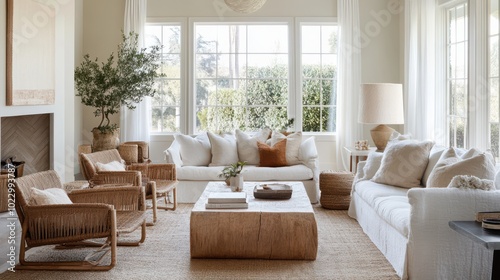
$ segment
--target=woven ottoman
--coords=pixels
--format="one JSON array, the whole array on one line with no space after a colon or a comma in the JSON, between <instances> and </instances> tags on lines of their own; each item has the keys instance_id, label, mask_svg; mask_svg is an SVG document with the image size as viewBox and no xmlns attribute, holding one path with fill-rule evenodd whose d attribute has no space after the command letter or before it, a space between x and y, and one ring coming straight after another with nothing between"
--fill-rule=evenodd
<instances>
[{"instance_id":1,"label":"woven ottoman","mask_svg":"<svg viewBox=\"0 0 500 280\"><path fill-rule=\"evenodd\" d=\"M329 170L321 171L319 179L321 195L320 198L320 203L322 207L327 209L344 210L348 209L350 202L350 196L352 184L354 176L351 172L341 172Z\"/></svg>"}]
</instances>

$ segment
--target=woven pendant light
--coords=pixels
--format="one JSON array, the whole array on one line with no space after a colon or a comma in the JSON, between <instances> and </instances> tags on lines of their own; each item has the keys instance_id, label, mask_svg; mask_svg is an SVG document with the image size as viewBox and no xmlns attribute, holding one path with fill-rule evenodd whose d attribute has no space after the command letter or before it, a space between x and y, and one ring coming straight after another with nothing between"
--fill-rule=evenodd
<instances>
[{"instance_id":1,"label":"woven pendant light","mask_svg":"<svg viewBox=\"0 0 500 280\"><path fill-rule=\"evenodd\" d=\"M227 6L231 9L236 12L243 13L252 13L258 10L264 5L267 0L224 0Z\"/></svg>"}]
</instances>

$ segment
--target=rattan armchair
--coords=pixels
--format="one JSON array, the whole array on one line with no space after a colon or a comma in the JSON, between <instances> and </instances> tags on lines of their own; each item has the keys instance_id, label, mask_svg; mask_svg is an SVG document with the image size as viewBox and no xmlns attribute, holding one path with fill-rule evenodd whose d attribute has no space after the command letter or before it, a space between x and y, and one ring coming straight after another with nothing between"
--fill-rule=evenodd
<instances>
[{"instance_id":1,"label":"rattan armchair","mask_svg":"<svg viewBox=\"0 0 500 280\"><path fill-rule=\"evenodd\" d=\"M91 153L79 153L82 174L92 185L127 183L136 186L141 185L145 186L146 192L146 198L151 200L153 215L153 225L157 220L157 209L175 210L177 205L177 198L176 185L177 185L175 164L163 164L141 163L126 165L127 171L97 171L97 163L109 163L113 161L123 161L117 149L111 150L102 151ZM134 179L126 178L125 174L134 174L137 173L141 174L140 180ZM165 205L158 206L158 198L165 198ZM173 199L172 206L168 206L169 202L168 197L171 192Z\"/></svg>"},{"instance_id":2,"label":"rattan armchair","mask_svg":"<svg viewBox=\"0 0 500 280\"><path fill-rule=\"evenodd\" d=\"M69 196L74 204L36 205L30 205L32 193L32 188L44 189L51 188L64 188L56 171L50 170L21 177L16 179L16 209L22 228L18 269L69 270L108 270L116 265L116 251L118 234L131 232L142 226L141 237L139 241L132 244L128 242L122 245L137 245L145 240L145 224L144 191L142 187L124 187L88 189L76 191ZM101 246L98 252L105 252L95 260L72 261L46 262L37 262L27 261L25 257L26 251L34 247L50 245L61 245L65 248L75 244ZM104 256L111 253L109 264L103 264ZM106 242L98 244L92 241L98 238L103 238Z\"/></svg>"}]
</instances>

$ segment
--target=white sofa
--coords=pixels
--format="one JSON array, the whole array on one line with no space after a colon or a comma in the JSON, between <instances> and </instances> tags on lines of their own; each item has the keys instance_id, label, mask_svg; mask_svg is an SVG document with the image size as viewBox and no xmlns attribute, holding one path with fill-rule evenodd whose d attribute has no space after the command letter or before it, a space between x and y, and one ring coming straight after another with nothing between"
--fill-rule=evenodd
<instances>
[{"instance_id":1,"label":"white sofa","mask_svg":"<svg viewBox=\"0 0 500 280\"><path fill-rule=\"evenodd\" d=\"M319 199L319 178L318 157L314 137L302 136L299 153L300 164L280 167L260 167L257 165L248 165L244 166L242 174L245 181L251 182L268 181L299 181L303 183L310 199L311 203L317 203ZM223 182L224 178L218 177L225 166L209 166L211 165L200 166L186 165L186 156L183 158L181 154L181 143L175 139L168 149L164 151L166 161L176 165L177 180L179 181L177 187L178 197L178 201L182 203L195 203L202 193L209 181L219 181ZM193 153L187 156L191 157L201 156L193 151Z\"/></svg>"},{"instance_id":2,"label":"white sofa","mask_svg":"<svg viewBox=\"0 0 500 280\"><path fill-rule=\"evenodd\" d=\"M360 179L364 177L366 161L359 163L355 180L353 184L351 202L348 212L349 216L356 219L364 231L392 265L399 276L403 279L490 279L492 263L492 252L454 231L448 225L449 221L460 220L474 220L477 211L500 211L500 190L491 191L451 188L430 188L420 187L407 189ZM430 154L428 166L422 179L422 184L426 184L428 174L432 171L443 148L434 147Z\"/></svg>"}]
</instances>

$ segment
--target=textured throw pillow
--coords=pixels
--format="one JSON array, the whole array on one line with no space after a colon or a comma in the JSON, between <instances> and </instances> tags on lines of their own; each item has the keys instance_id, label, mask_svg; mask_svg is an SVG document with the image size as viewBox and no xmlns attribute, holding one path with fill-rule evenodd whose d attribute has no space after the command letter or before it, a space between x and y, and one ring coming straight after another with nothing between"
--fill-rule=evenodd
<instances>
[{"instance_id":1,"label":"textured throw pillow","mask_svg":"<svg viewBox=\"0 0 500 280\"><path fill-rule=\"evenodd\" d=\"M406 188L420 187L421 180L428 162L429 153L434 143L430 141L403 140L391 145L386 148L382 159L380 168L372 179L374 182Z\"/></svg>"},{"instance_id":2,"label":"textured throw pillow","mask_svg":"<svg viewBox=\"0 0 500 280\"><path fill-rule=\"evenodd\" d=\"M302 132L297 132L286 135L276 131L273 131L271 137L271 146L275 146L280 140L286 139L286 160L289 165L293 165L300 164L299 152L302 141Z\"/></svg>"},{"instance_id":3,"label":"textured throw pillow","mask_svg":"<svg viewBox=\"0 0 500 280\"><path fill-rule=\"evenodd\" d=\"M463 175L458 175L453 177L450 183L447 187L449 188L472 189L487 190L485 191L495 190L494 184L492 180L482 179L479 178L475 176Z\"/></svg>"},{"instance_id":4,"label":"textured throw pillow","mask_svg":"<svg viewBox=\"0 0 500 280\"><path fill-rule=\"evenodd\" d=\"M96 167L97 171L126 171L125 166L122 162L116 161L111 161L113 162L106 163L106 164L98 162L96 163Z\"/></svg>"},{"instance_id":5,"label":"textured throw pillow","mask_svg":"<svg viewBox=\"0 0 500 280\"><path fill-rule=\"evenodd\" d=\"M491 155L485 153L476 155L477 150L469 151L464 154L460 157L454 148L450 148L443 152L438 162L429 176L427 183L427 188L446 188L450 183L453 177L460 175L464 175L475 176L481 179L493 180L495 175L495 167Z\"/></svg>"},{"instance_id":6,"label":"textured throw pillow","mask_svg":"<svg viewBox=\"0 0 500 280\"><path fill-rule=\"evenodd\" d=\"M301 162L305 164L312 160L316 159L318 156L318 154L315 142L315 138L316 137L312 136L302 142L300 146L299 154L299 158Z\"/></svg>"},{"instance_id":7,"label":"textured throw pillow","mask_svg":"<svg viewBox=\"0 0 500 280\"><path fill-rule=\"evenodd\" d=\"M264 167L278 167L287 165L286 154L287 139L283 139L275 144L275 145L271 147L266 144L261 142L257 142L260 159L259 166Z\"/></svg>"},{"instance_id":8,"label":"textured throw pillow","mask_svg":"<svg viewBox=\"0 0 500 280\"><path fill-rule=\"evenodd\" d=\"M240 161L246 161L250 165L259 165L259 154L257 144L257 142L264 142L268 139L271 132L270 128L265 128L256 134L252 136L248 135L247 133L243 132L238 129L235 130L235 134L237 141L238 157Z\"/></svg>"},{"instance_id":9,"label":"textured throw pillow","mask_svg":"<svg viewBox=\"0 0 500 280\"><path fill-rule=\"evenodd\" d=\"M177 134L174 135L175 139L179 142L180 146L180 153L183 166L208 166L211 161L211 150L210 143L208 138L207 133L202 133L193 138L189 135Z\"/></svg>"},{"instance_id":10,"label":"textured throw pillow","mask_svg":"<svg viewBox=\"0 0 500 280\"><path fill-rule=\"evenodd\" d=\"M234 163L238 162L238 156L236 140L233 135L225 134L222 136L209 132L207 134L210 141L212 158L211 162L208 166L227 166Z\"/></svg>"},{"instance_id":11,"label":"textured throw pillow","mask_svg":"<svg viewBox=\"0 0 500 280\"><path fill-rule=\"evenodd\" d=\"M31 188L31 198L29 204L32 205L40 205L63 204L73 204L64 190L59 188L51 188L42 190L35 188Z\"/></svg>"},{"instance_id":12,"label":"textured throw pillow","mask_svg":"<svg viewBox=\"0 0 500 280\"><path fill-rule=\"evenodd\" d=\"M380 168L383 156L383 153L372 151L374 152L370 152L366 161L363 171L364 176L358 180L369 180L373 178L378 170Z\"/></svg>"}]
</instances>

